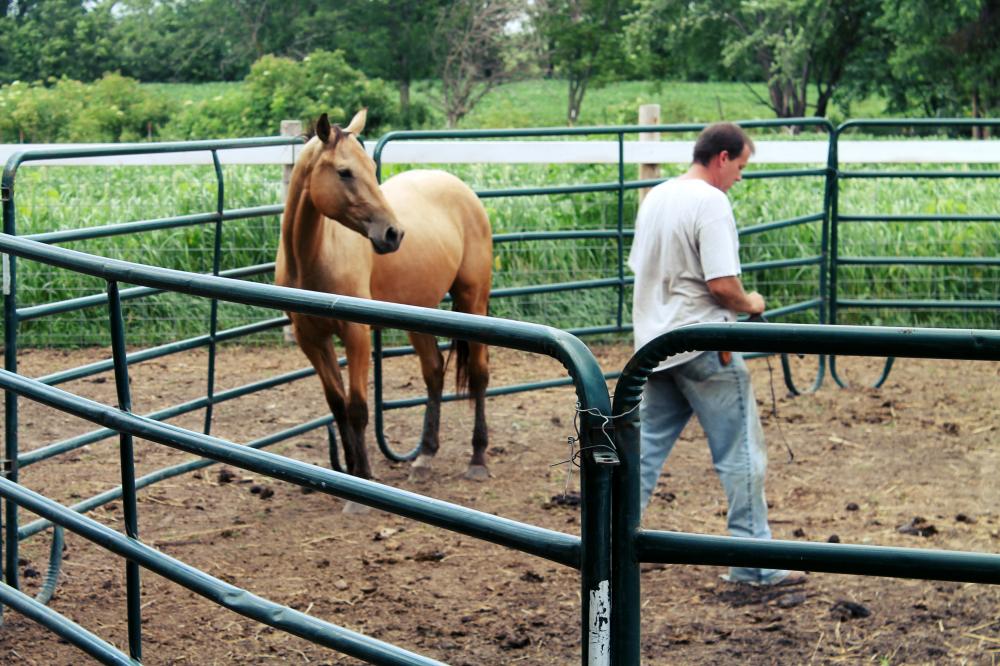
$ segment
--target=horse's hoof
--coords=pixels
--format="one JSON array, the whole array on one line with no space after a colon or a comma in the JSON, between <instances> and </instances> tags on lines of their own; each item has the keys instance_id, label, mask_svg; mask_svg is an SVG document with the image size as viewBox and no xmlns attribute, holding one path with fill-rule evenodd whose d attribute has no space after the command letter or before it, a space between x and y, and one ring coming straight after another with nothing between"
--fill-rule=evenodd
<instances>
[{"instance_id":1,"label":"horse's hoof","mask_svg":"<svg viewBox=\"0 0 1000 666\"><path fill-rule=\"evenodd\" d=\"M360 515L369 513L373 510L370 506L352 501L346 501L343 507L343 513L349 515Z\"/></svg>"},{"instance_id":2,"label":"horse's hoof","mask_svg":"<svg viewBox=\"0 0 1000 666\"><path fill-rule=\"evenodd\" d=\"M410 482L425 482L430 480L433 472L432 466L433 457L424 455L418 455L414 460L411 466L409 478Z\"/></svg>"},{"instance_id":3,"label":"horse's hoof","mask_svg":"<svg viewBox=\"0 0 1000 666\"><path fill-rule=\"evenodd\" d=\"M464 475L464 478L475 481L485 481L489 479L490 475L488 469L485 465L470 465Z\"/></svg>"}]
</instances>

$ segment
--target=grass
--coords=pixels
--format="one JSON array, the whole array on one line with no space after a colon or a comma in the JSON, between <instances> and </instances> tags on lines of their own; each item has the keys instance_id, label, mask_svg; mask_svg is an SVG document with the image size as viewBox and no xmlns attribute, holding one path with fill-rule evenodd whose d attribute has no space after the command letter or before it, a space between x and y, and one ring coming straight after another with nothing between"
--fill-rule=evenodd
<instances>
[{"instance_id":1,"label":"grass","mask_svg":"<svg viewBox=\"0 0 1000 666\"><path fill-rule=\"evenodd\" d=\"M635 124L639 106L645 104L660 104L662 123L691 123L768 118L774 114L760 99L768 97L764 83L749 84L726 82L699 83L668 81L624 81L587 89L577 125ZM493 89L458 123L461 129L543 127L566 126L567 82L555 79L538 79L508 83ZM180 105L209 99L241 88L243 82L221 82L204 84L185 84L163 83L142 85ZM884 100L872 97L847 108L833 104L827 116L836 123L850 117L879 117L884 115ZM426 103L433 109L440 109L439 84L433 81L417 81L412 87L411 96L414 101ZM438 113L433 129L444 129L443 114Z\"/></svg>"},{"instance_id":2,"label":"grass","mask_svg":"<svg viewBox=\"0 0 1000 666\"><path fill-rule=\"evenodd\" d=\"M208 167L31 167L19 172L17 195L18 233L25 234L211 211L215 208L215 176ZM588 91L580 125L633 123L639 103L661 103L663 122L703 122L726 118L767 117L766 110L743 84L713 84L624 82ZM499 288L617 277L620 253L627 256L629 237L620 246L614 238L496 244L494 286ZM866 299L882 298L1000 300L1000 267L843 266L838 273L841 298ZM897 255L904 256L1000 257L998 223L878 223L841 226L841 256ZM841 213L1000 213L995 180L853 180L841 183ZM615 193L581 194L485 199L496 234L519 231L614 229L618 226L618 201ZM74 249L161 266L208 273L212 267L213 226L152 232L69 244ZM602 288L496 299L490 305L492 314L568 328L617 324L619 303L618 289ZM492 92L461 124L466 127L564 126L564 81L529 81L506 85ZM821 212L824 186L821 177L747 180L730 192L741 227ZM198 299L166 294L126 303L130 342L148 344L207 332L210 306ZM617 181L616 165L448 165L444 166L478 190ZM29 345L107 344L104 308L91 308L22 324L22 341ZM275 217L226 222L222 237L222 270L273 261L280 221ZM822 226L816 222L741 238L743 264L818 255ZM20 262L18 303L20 307L104 291L101 281ZM841 311L841 323L999 327L998 314L990 311L858 311ZM819 269L813 266L747 272L746 284L764 293L771 307L787 306L818 297ZM277 203L280 197L280 167L226 166L226 209ZM203 85L157 84L153 86L182 103L219 95L242 84ZM223 328L274 316L273 312L222 304L219 318ZM623 204L624 228L631 227L637 206L637 193L629 190ZM851 109L858 115L879 116L879 100ZM789 321L817 321L815 310L792 316ZM622 316L626 323L631 295L625 291ZM427 83L415 86L416 97L431 93ZM680 166L664 166L664 176L678 171ZM629 167L626 178L636 178L635 167ZM404 166L388 166L387 176Z\"/></svg>"},{"instance_id":3,"label":"grass","mask_svg":"<svg viewBox=\"0 0 1000 666\"><path fill-rule=\"evenodd\" d=\"M215 206L215 177L208 167L157 168L31 167L18 174L18 233L23 234L209 211ZM995 266L844 266L838 274L841 299L937 299L1000 300L1000 269ZM585 239L565 241L525 241L495 245L494 288L600 279L618 276L619 248L616 239ZM1000 257L1000 238L995 223L879 223L841 225L841 255ZM1000 213L995 180L854 180L842 184L841 213ZM618 203L615 192L568 195L494 198L485 200L495 232L617 229ZM210 272L215 228L210 225L70 243L66 246L91 253L176 269ZM493 299L491 314L568 328L617 324L619 297L617 288L602 288ZM730 192L741 228L822 211L824 179L808 177L791 179L747 179ZM126 303L130 343L150 344L206 333L210 307L205 301L172 293ZM614 181L617 167L605 165L457 165L451 169L476 189L514 188L541 185ZM107 344L106 313L100 306L22 323L22 341L26 346ZM274 217L226 222L222 238L221 270L273 261L280 221ZM103 282L66 271L20 262L18 302L21 307L103 292ZM743 264L819 255L821 223L812 223L741 237ZM1000 323L995 311L881 311L843 310L839 322L996 328ZM818 297L819 273L816 265L747 272L747 286L764 292L770 307L787 306ZM227 166L225 208L241 208L275 203L280 197L280 167ZM224 303L220 308L221 329L273 316L277 313ZM637 205L637 194L626 193L623 209L624 228L630 229ZM817 312L808 310L785 320L815 323ZM625 291L622 317L628 322L631 294ZM627 256L629 239L625 237L620 251Z\"/></svg>"}]
</instances>

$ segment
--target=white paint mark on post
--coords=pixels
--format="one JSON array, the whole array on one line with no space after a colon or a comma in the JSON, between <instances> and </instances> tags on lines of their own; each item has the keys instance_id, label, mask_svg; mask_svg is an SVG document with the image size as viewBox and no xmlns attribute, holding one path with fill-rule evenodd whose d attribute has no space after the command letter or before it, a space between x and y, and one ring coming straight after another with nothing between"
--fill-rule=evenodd
<instances>
[{"instance_id":1,"label":"white paint mark on post","mask_svg":"<svg viewBox=\"0 0 1000 666\"><path fill-rule=\"evenodd\" d=\"M610 588L609 581L600 581L598 588L590 591L589 608L589 666L608 666L610 662Z\"/></svg>"},{"instance_id":2,"label":"white paint mark on post","mask_svg":"<svg viewBox=\"0 0 1000 666\"><path fill-rule=\"evenodd\" d=\"M2 270L3 274L2 279L2 293L6 296L11 294L10 273L9 255L3 253L2 258Z\"/></svg>"}]
</instances>

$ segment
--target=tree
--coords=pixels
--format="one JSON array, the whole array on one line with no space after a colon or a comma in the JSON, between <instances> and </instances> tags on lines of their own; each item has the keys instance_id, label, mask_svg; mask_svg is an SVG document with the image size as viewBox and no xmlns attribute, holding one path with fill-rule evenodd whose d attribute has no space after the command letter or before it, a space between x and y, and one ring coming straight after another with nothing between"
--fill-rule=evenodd
<instances>
[{"instance_id":1,"label":"tree","mask_svg":"<svg viewBox=\"0 0 1000 666\"><path fill-rule=\"evenodd\" d=\"M885 0L883 15L879 22L893 38L894 45L888 60L891 75L873 83L888 97L890 110L900 112L918 109L926 116L959 116L986 117L997 111L997 104L1000 99L1000 54L996 47L1000 40L1000 0L957 0L947 3L940 3L929 0ZM977 131L976 136L985 136L985 132Z\"/></svg>"},{"instance_id":2,"label":"tree","mask_svg":"<svg viewBox=\"0 0 1000 666\"><path fill-rule=\"evenodd\" d=\"M632 9L633 0L535 0L532 18L542 40L554 72L566 78L568 86L567 121L572 125L577 121L585 94L590 84L600 84L622 73L625 56L622 46L625 14Z\"/></svg>"},{"instance_id":3,"label":"tree","mask_svg":"<svg viewBox=\"0 0 1000 666\"><path fill-rule=\"evenodd\" d=\"M455 0L439 12L433 37L434 51L438 62L443 107L448 127L454 127L488 92L501 83L510 80L517 68L517 59L508 48L511 39L510 28L512 22L521 16L522 8L518 0Z\"/></svg>"},{"instance_id":4,"label":"tree","mask_svg":"<svg viewBox=\"0 0 1000 666\"><path fill-rule=\"evenodd\" d=\"M312 18L300 17L299 42L314 48L323 48L322 39L330 40L331 26L343 26L337 30L336 47L344 51L352 64L371 76L394 82L398 89L400 106L404 114L409 113L411 84L416 80L433 77L436 73L435 53L433 47L434 32L440 12L452 4L449 0L366 0L362 2L340 2L336 7L322 10Z\"/></svg>"},{"instance_id":5,"label":"tree","mask_svg":"<svg viewBox=\"0 0 1000 666\"><path fill-rule=\"evenodd\" d=\"M43 81L64 76L79 80L88 81L98 78L105 72L115 68L114 47L109 35L113 22L109 3L93 3L80 0L37 0L30 2L2 2L4 11L0 18L0 38L4 47L0 50L0 81Z\"/></svg>"},{"instance_id":6,"label":"tree","mask_svg":"<svg viewBox=\"0 0 1000 666\"><path fill-rule=\"evenodd\" d=\"M826 116L832 99L862 66L877 68L884 59L884 35L876 22L881 10L881 0L858 0L848 3L826 0L709 0L699 3L685 3L680 0L641 0L640 9L630 17L629 33L633 47L648 54L657 48L655 40L665 37L658 27L668 17L677 27L667 33L670 47L658 50L669 57L680 52L705 54L703 68L710 71L713 60L742 81L763 80L767 85L767 97L755 95L779 117ZM814 90L816 101L809 101Z\"/></svg>"}]
</instances>

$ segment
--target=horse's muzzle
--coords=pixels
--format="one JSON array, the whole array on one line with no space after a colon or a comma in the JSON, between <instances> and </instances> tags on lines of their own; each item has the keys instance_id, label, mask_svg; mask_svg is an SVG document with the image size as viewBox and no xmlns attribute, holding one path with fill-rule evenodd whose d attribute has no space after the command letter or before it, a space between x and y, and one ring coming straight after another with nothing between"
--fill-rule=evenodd
<instances>
[{"instance_id":1,"label":"horse's muzzle","mask_svg":"<svg viewBox=\"0 0 1000 666\"><path fill-rule=\"evenodd\" d=\"M399 247L406 232L401 231L394 227L389 226L382 238L370 238L374 251L378 254L385 254L395 252Z\"/></svg>"}]
</instances>

